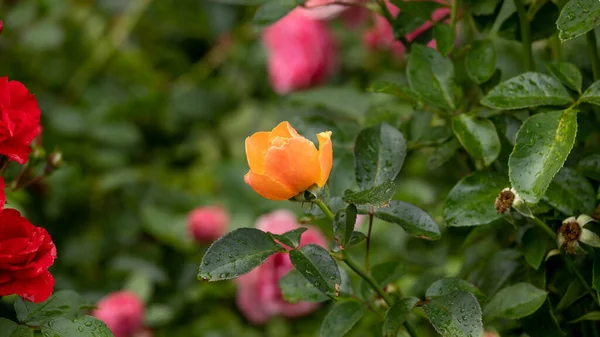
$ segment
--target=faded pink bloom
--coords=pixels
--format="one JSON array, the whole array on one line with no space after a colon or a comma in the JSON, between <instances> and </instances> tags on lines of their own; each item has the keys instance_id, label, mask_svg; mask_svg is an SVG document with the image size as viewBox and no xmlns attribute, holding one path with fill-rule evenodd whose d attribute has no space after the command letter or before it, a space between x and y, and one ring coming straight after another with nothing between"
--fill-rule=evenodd
<instances>
[{"instance_id":1,"label":"faded pink bloom","mask_svg":"<svg viewBox=\"0 0 600 337\"><path fill-rule=\"evenodd\" d=\"M350 7L340 15L340 16L344 23L346 27L353 29L359 27L368 21L368 20L372 12L368 9L363 7Z\"/></svg>"},{"instance_id":2,"label":"faded pink bloom","mask_svg":"<svg viewBox=\"0 0 600 337\"><path fill-rule=\"evenodd\" d=\"M305 15L314 19L322 20L331 18L357 7L354 6L343 5L339 3L345 3L349 4L356 3L364 3L366 0L309 0L305 2L304 7L297 8Z\"/></svg>"},{"instance_id":3,"label":"faded pink bloom","mask_svg":"<svg viewBox=\"0 0 600 337\"><path fill-rule=\"evenodd\" d=\"M268 70L271 84L277 93L283 94L312 87L323 83L337 69L337 54L334 40L327 27L324 23L306 16L299 9L296 9L263 31L263 41L266 47L268 56Z\"/></svg>"},{"instance_id":4,"label":"faded pink bloom","mask_svg":"<svg viewBox=\"0 0 600 337\"><path fill-rule=\"evenodd\" d=\"M404 44L394 39L393 31L391 26L384 17L376 13L374 13L374 23L373 27L364 33L363 40L367 47L372 50L390 50L397 57L403 57L405 50ZM450 14L450 8L437 8L432 14L432 21L428 21L413 31L405 35L407 42L412 42L423 33L433 27L433 23L439 21ZM400 10L395 6L388 2L386 2L387 7L391 14L395 17L399 14ZM436 42L434 38L427 44L431 48L436 48ZM435 1L442 4L447 2L439 0Z\"/></svg>"},{"instance_id":5,"label":"faded pink bloom","mask_svg":"<svg viewBox=\"0 0 600 337\"><path fill-rule=\"evenodd\" d=\"M114 292L106 296L97 303L97 309L93 311L92 315L105 323L112 332L115 337L132 337L140 328L142 324L144 313L144 306L140 298L134 293L127 291Z\"/></svg>"},{"instance_id":6,"label":"faded pink bloom","mask_svg":"<svg viewBox=\"0 0 600 337\"><path fill-rule=\"evenodd\" d=\"M278 284L278 280L294 268L287 253L277 253L268 258L265 263L252 271L236 279L238 287L237 296L237 305L239 309L249 321L255 324L263 324L274 316L295 317L306 315L318 308L319 303L301 302L294 304L287 303L283 298ZM300 227L294 214L286 210L279 210L258 218L256 228L276 234L280 234ZM326 247L328 242L318 229L310 227L302 236L300 246L308 244L316 244Z\"/></svg>"},{"instance_id":7,"label":"faded pink bloom","mask_svg":"<svg viewBox=\"0 0 600 337\"><path fill-rule=\"evenodd\" d=\"M188 231L198 243L210 243L225 234L229 225L229 215L225 209L219 206L209 206L205 207L199 207L188 214Z\"/></svg>"}]
</instances>

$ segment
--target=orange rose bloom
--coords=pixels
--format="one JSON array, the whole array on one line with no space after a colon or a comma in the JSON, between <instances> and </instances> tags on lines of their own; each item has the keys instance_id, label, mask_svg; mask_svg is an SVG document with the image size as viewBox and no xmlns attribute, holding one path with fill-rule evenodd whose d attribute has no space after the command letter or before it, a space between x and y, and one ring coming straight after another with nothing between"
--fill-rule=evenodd
<instances>
[{"instance_id":1,"label":"orange rose bloom","mask_svg":"<svg viewBox=\"0 0 600 337\"><path fill-rule=\"evenodd\" d=\"M330 131L317 134L319 145L319 151L312 142L300 135L288 122L284 121L278 125L270 132L258 132L247 138L245 142L245 149L250 170L244 177L245 182L260 195L265 198L273 200L287 200L305 191L314 184L323 187L327 181L332 167L332 159L333 155Z\"/></svg>"}]
</instances>

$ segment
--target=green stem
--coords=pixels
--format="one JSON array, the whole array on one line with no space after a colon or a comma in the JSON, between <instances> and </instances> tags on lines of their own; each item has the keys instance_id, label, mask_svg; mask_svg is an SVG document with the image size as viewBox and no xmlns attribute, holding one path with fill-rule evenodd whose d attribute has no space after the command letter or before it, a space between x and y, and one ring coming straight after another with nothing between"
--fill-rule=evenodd
<instances>
[{"instance_id":1,"label":"green stem","mask_svg":"<svg viewBox=\"0 0 600 337\"><path fill-rule=\"evenodd\" d=\"M335 216L331 210L329 208L322 200L318 199L314 200L313 203L317 205L329 219L333 220Z\"/></svg>"},{"instance_id":2,"label":"green stem","mask_svg":"<svg viewBox=\"0 0 600 337\"><path fill-rule=\"evenodd\" d=\"M393 303L391 299L379 286L376 280L366 271L362 269L359 265L355 263L344 254L342 257L342 261L351 269L369 284L374 291L384 300L387 305L391 307ZM416 330L408 321L403 324L411 337L418 337L418 334Z\"/></svg>"},{"instance_id":3,"label":"green stem","mask_svg":"<svg viewBox=\"0 0 600 337\"><path fill-rule=\"evenodd\" d=\"M557 234L543 222L538 218L536 217L534 217L532 218L534 222L538 227L546 232L552 239L555 243L557 240Z\"/></svg>"},{"instance_id":4,"label":"green stem","mask_svg":"<svg viewBox=\"0 0 600 337\"><path fill-rule=\"evenodd\" d=\"M373 214L370 210L369 216L368 233L367 232L366 243L366 248L365 263L365 267L368 272L370 272L370 242L372 229L373 219Z\"/></svg>"},{"instance_id":5,"label":"green stem","mask_svg":"<svg viewBox=\"0 0 600 337\"><path fill-rule=\"evenodd\" d=\"M451 31L452 31L455 36L456 34L456 24L457 20L458 4L459 0L453 0L451 6L451 10L450 25Z\"/></svg>"},{"instance_id":6,"label":"green stem","mask_svg":"<svg viewBox=\"0 0 600 337\"><path fill-rule=\"evenodd\" d=\"M531 45L531 30L530 23L528 19L524 4L522 0L513 0L516 7L520 25L522 43L527 69L529 71L533 71L535 68L532 52Z\"/></svg>"},{"instance_id":7,"label":"green stem","mask_svg":"<svg viewBox=\"0 0 600 337\"><path fill-rule=\"evenodd\" d=\"M595 30L591 29L586 35L586 40L589 54L592 64L592 66L594 81L600 80L600 59L597 46Z\"/></svg>"}]
</instances>

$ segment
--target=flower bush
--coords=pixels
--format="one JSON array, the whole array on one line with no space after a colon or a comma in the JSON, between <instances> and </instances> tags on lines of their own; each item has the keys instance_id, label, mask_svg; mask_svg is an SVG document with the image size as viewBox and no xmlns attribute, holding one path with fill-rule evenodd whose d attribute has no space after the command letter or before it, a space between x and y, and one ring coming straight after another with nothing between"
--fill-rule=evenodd
<instances>
[{"instance_id":1,"label":"flower bush","mask_svg":"<svg viewBox=\"0 0 600 337\"><path fill-rule=\"evenodd\" d=\"M600 313L600 205L600 60L597 37L600 5L596 0L525 1L521 0L338 0L82 1L0 1L0 336L59 336L174 337L207 336L368 336L519 337L598 336Z\"/></svg>"}]
</instances>

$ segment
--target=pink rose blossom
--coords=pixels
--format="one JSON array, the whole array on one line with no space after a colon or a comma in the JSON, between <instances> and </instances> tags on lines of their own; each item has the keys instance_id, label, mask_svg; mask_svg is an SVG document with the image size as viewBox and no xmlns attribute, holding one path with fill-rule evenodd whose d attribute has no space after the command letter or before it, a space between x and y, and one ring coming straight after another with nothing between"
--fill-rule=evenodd
<instances>
[{"instance_id":1,"label":"pink rose blossom","mask_svg":"<svg viewBox=\"0 0 600 337\"><path fill-rule=\"evenodd\" d=\"M198 243L210 243L225 234L229 225L229 215L226 210L219 206L209 206L205 207L199 207L188 214L188 231Z\"/></svg>"},{"instance_id":2,"label":"pink rose blossom","mask_svg":"<svg viewBox=\"0 0 600 337\"><path fill-rule=\"evenodd\" d=\"M279 279L294 268L287 253L277 253L268 258L265 263L247 274L236 279L238 287L237 296L237 306L244 316L251 322L255 324L263 324L274 316L295 317L306 315L318 308L319 303L301 302L292 305L283 299L278 283ZM263 216L258 219L256 228L276 234L280 234L300 227L294 214L286 210L279 210ZM300 246L308 244L316 244L327 247L327 241L321 232L315 228L310 228L302 234Z\"/></svg>"},{"instance_id":3,"label":"pink rose blossom","mask_svg":"<svg viewBox=\"0 0 600 337\"><path fill-rule=\"evenodd\" d=\"M268 54L268 70L271 84L277 93L282 94L313 87L322 83L333 74L337 67L337 54L334 40L326 25L320 21L307 17L299 9L295 9L283 18L264 30L262 38Z\"/></svg>"},{"instance_id":4,"label":"pink rose blossom","mask_svg":"<svg viewBox=\"0 0 600 337\"><path fill-rule=\"evenodd\" d=\"M140 328L142 324L144 313L144 306L140 298L134 293L127 291L112 292L97 303L97 309L93 311L92 315L105 323L112 332L115 337L132 337Z\"/></svg>"},{"instance_id":5,"label":"pink rose blossom","mask_svg":"<svg viewBox=\"0 0 600 337\"><path fill-rule=\"evenodd\" d=\"M353 8L358 8L355 6L351 6L340 4L338 3L345 3L349 4L356 3L362 3L366 0L309 0L305 2L304 7L297 8L305 15L314 19L322 20L329 19L338 15Z\"/></svg>"},{"instance_id":6,"label":"pink rose blossom","mask_svg":"<svg viewBox=\"0 0 600 337\"><path fill-rule=\"evenodd\" d=\"M394 38L392 27L384 17L375 13L373 18L374 22L373 27L364 33L363 40L368 49L373 50L389 50L397 57L403 57L405 50L405 46ZM439 21L451 13L449 8L437 8L432 14L432 21L428 21L413 31L405 35L407 42L412 42L423 33L433 27L433 23ZM386 1L387 8L394 18L401 12L397 7ZM436 42L433 38L427 45L431 48L436 48ZM441 0L437 3L447 3Z\"/></svg>"}]
</instances>

